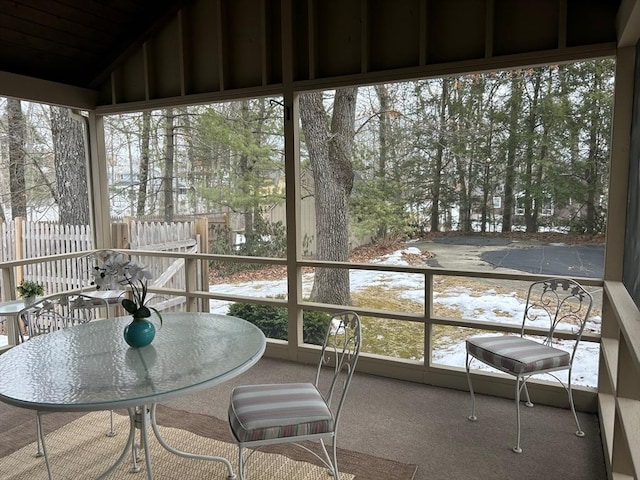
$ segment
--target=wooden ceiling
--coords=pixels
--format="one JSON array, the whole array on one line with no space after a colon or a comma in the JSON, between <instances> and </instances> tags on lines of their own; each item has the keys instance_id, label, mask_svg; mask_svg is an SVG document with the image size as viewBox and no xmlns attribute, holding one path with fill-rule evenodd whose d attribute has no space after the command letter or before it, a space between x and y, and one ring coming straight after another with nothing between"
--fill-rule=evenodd
<instances>
[{"instance_id":1,"label":"wooden ceiling","mask_svg":"<svg viewBox=\"0 0 640 480\"><path fill-rule=\"evenodd\" d=\"M640 32L640 0L151 0L0 0L0 95L109 113L222 100L279 94L290 87L300 91L421 78L614 56L617 47L635 45Z\"/></svg>"},{"instance_id":2,"label":"wooden ceiling","mask_svg":"<svg viewBox=\"0 0 640 480\"><path fill-rule=\"evenodd\" d=\"M133 48L137 46L163 24L189 1L181 0L0 0L0 71L18 74L80 87L94 88L109 75L111 68Z\"/></svg>"}]
</instances>

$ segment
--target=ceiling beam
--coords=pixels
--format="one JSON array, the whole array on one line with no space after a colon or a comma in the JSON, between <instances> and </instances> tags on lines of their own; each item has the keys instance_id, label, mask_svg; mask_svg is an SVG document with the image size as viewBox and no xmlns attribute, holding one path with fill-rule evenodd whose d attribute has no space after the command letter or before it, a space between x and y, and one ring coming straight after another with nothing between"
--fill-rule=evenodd
<instances>
[{"instance_id":1,"label":"ceiling beam","mask_svg":"<svg viewBox=\"0 0 640 480\"><path fill-rule=\"evenodd\" d=\"M41 103L50 104L85 110L94 110L98 99L98 92L93 90L68 85L60 83L37 79L36 78L0 71L0 85L2 85L1 94L3 96Z\"/></svg>"}]
</instances>

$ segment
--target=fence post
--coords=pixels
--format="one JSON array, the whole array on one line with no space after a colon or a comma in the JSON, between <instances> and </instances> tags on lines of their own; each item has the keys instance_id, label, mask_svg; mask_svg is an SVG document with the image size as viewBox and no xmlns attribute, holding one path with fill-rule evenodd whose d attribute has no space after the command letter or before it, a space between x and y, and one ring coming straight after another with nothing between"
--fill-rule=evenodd
<instances>
[{"instance_id":1,"label":"fence post","mask_svg":"<svg viewBox=\"0 0 640 480\"><path fill-rule=\"evenodd\" d=\"M16 299L16 286L19 284L23 274L22 266L19 266L14 269L15 276L11 274L11 269L5 268L2 269L2 286L5 290L3 293L4 301ZM15 217L13 224L15 230L14 234L15 248L15 260L22 260L24 257L24 251L22 243L22 230L24 223L24 217ZM17 345L20 341L19 330L20 326L14 317L6 317L4 324L6 329L8 345Z\"/></svg>"},{"instance_id":2,"label":"fence post","mask_svg":"<svg viewBox=\"0 0 640 480\"><path fill-rule=\"evenodd\" d=\"M199 236L199 252L204 253L209 253L209 222L207 217L197 217L195 220L195 233L198 238ZM201 267L201 272L199 288L204 291L209 291L209 260L200 261Z\"/></svg>"},{"instance_id":3,"label":"fence post","mask_svg":"<svg viewBox=\"0 0 640 480\"><path fill-rule=\"evenodd\" d=\"M5 301L16 299L16 284L10 268L2 268L2 284L5 289L4 296ZM15 317L11 316L12 317L5 317L6 319L4 323L6 330L9 345L17 345L19 342L19 326Z\"/></svg>"},{"instance_id":4,"label":"fence post","mask_svg":"<svg viewBox=\"0 0 640 480\"><path fill-rule=\"evenodd\" d=\"M186 308L186 312L202 311L202 299L195 297L189 295L189 292L199 289L197 285L198 281L196 273L198 260L191 258L187 258L185 261L185 286Z\"/></svg>"},{"instance_id":5,"label":"fence post","mask_svg":"<svg viewBox=\"0 0 640 480\"><path fill-rule=\"evenodd\" d=\"M130 237L129 223L111 223L111 242L112 248L119 248L126 249L130 248Z\"/></svg>"}]
</instances>

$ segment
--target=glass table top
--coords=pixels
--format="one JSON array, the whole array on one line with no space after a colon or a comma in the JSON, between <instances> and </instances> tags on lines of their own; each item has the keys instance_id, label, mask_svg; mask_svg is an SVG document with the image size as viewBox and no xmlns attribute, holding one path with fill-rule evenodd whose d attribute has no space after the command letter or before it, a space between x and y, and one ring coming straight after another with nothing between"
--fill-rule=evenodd
<instances>
[{"instance_id":1,"label":"glass table top","mask_svg":"<svg viewBox=\"0 0 640 480\"><path fill-rule=\"evenodd\" d=\"M68 328L33 338L0 356L0 400L18 406L46 411L75 410L79 411L98 410L141 405L213 386L241 373L257 362L264 352L266 341L261 331L251 323L235 317L205 313L164 313L163 326L157 331L153 344L140 348L131 348L125 342L123 336L124 327L131 322L131 317L101 320ZM158 321L154 321L158 330Z\"/></svg>"},{"instance_id":2,"label":"glass table top","mask_svg":"<svg viewBox=\"0 0 640 480\"><path fill-rule=\"evenodd\" d=\"M24 299L16 299L3 302L0 302L0 316L12 316L17 315L23 311L28 307L34 307L40 303L40 298L28 305L25 303Z\"/></svg>"}]
</instances>

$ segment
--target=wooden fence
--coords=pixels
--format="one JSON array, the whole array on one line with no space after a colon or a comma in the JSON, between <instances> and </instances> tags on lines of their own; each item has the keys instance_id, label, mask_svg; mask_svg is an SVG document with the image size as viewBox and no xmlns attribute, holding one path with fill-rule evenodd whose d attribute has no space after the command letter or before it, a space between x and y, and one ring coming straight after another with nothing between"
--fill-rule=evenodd
<instances>
[{"instance_id":1,"label":"wooden fence","mask_svg":"<svg viewBox=\"0 0 640 480\"><path fill-rule=\"evenodd\" d=\"M79 252L94 249L90 226L61 225L47 222L30 222L19 218L9 222L0 224L0 261L9 261L65 253ZM121 223L112 223L112 237L114 241L114 248L125 248L156 251L197 252L201 250L201 245L207 245L207 219L197 219L181 222L142 222L129 219ZM16 270L16 284L24 278L42 283L47 294L77 288L90 282L91 267L75 259L46 262L25 266ZM154 257L145 258L141 256L136 260L148 267L154 276L150 286L183 289L185 284L184 260ZM198 267L197 282L198 288L208 289L208 269L206 265ZM0 283L0 295L4 301L11 297ZM175 299L163 306L168 308L184 301Z\"/></svg>"},{"instance_id":2,"label":"wooden fence","mask_svg":"<svg viewBox=\"0 0 640 480\"><path fill-rule=\"evenodd\" d=\"M163 251L194 253L201 251L201 245L208 245L208 240L201 235L206 235L208 231L207 218L193 221L168 223L160 222L141 222L132 220L128 221L128 229L130 241L129 249L140 250ZM162 257L152 257L138 256L137 260L140 264L147 265L153 276L152 287L163 288L169 288L181 290L185 288L186 282L185 262L184 258L177 259ZM179 309L185 301L185 297L175 297L167 299L154 298L154 307L163 311ZM198 288L208 290L208 268L204 268L199 261L196 274Z\"/></svg>"}]
</instances>

